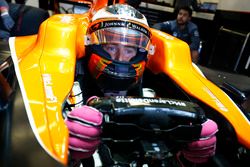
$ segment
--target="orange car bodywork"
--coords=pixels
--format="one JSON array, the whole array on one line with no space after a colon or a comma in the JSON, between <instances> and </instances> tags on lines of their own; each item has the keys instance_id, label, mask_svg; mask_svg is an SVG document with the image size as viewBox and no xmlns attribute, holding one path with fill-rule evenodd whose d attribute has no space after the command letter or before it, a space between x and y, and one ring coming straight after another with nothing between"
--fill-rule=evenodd
<instances>
[{"instance_id":1,"label":"orange car bodywork","mask_svg":"<svg viewBox=\"0 0 250 167\"><path fill-rule=\"evenodd\" d=\"M76 60L84 55L84 36L91 17L90 13L80 14L63 14L55 15L43 22L37 35L11 38L10 43L11 52L14 63L17 76L25 104L30 123L39 143L50 155L65 165L67 164L68 150L68 130L64 123L62 115L62 107L71 90L74 80L75 68ZM155 74L163 72L171 78L185 91L192 96L207 104L220 113L232 124L236 132L239 142L250 149L250 128L249 121L231 99L220 89L215 85L206 79L192 63L191 60L189 48L187 44L165 33L152 29L152 42L155 46L156 50L154 54L149 56L149 60L147 65Z\"/></svg>"},{"instance_id":2,"label":"orange car bodywork","mask_svg":"<svg viewBox=\"0 0 250 167\"><path fill-rule=\"evenodd\" d=\"M65 124L62 115L62 108L65 100L68 96L73 84L74 80L75 67L77 55L83 55L84 47L83 39L88 21L88 17L77 15L56 15L43 22L37 35L13 38L10 39L10 47L13 60L16 65L15 68L20 87L31 126L39 142L48 153L62 163L67 165L68 149L68 130ZM83 27L80 29L77 27ZM78 53L77 50L81 50ZM76 45L78 43L81 45Z\"/></svg>"}]
</instances>

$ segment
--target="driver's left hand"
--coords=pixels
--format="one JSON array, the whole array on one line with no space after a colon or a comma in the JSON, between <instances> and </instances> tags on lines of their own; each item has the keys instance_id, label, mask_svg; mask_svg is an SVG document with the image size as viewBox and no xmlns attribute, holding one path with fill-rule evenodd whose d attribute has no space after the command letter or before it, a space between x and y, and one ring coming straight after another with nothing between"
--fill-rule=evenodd
<instances>
[{"instance_id":1,"label":"driver's left hand","mask_svg":"<svg viewBox=\"0 0 250 167\"><path fill-rule=\"evenodd\" d=\"M210 119L209 119L202 124L202 128L199 140L189 143L185 149L181 151L181 152L185 159L186 159L191 162L196 164L203 163L207 162L209 159L215 155L216 147L216 134L218 130L218 127L216 123Z\"/></svg>"}]
</instances>

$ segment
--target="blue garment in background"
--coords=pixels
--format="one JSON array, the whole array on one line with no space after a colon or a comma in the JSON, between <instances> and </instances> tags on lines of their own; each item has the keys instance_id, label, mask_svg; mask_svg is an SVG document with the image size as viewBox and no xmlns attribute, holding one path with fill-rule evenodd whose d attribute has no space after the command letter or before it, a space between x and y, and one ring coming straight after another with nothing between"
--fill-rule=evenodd
<instances>
[{"instance_id":1,"label":"blue garment in background","mask_svg":"<svg viewBox=\"0 0 250 167\"><path fill-rule=\"evenodd\" d=\"M190 21L188 22L183 30L180 29L178 25L176 20L170 20L172 21L167 21L153 25L153 28L157 29L172 35L184 41L189 45L191 50L197 50L199 49L200 39L197 25L196 25Z\"/></svg>"}]
</instances>

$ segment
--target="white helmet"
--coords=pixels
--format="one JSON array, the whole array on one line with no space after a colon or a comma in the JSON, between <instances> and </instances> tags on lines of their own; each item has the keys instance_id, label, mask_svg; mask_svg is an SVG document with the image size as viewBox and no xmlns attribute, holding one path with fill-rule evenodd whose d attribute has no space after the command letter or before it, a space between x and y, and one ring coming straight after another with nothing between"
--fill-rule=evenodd
<instances>
[{"instance_id":1,"label":"white helmet","mask_svg":"<svg viewBox=\"0 0 250 167\"><path fill-rule=\"evenodd\" d=\"M105 92L121 91L128 90L135 86L138 83L140 83L145 67L150 44L151 32L146 20L145 16L143 15L134 8L128 5L124 4L116 4L114 5L108 6L96 12L92 19L87 31L87 39L84 43L89 46L87 46L89 57L88 65L90 73L95 80L98 86ZM107 52L102 48L107 44L113 44L124 45L132 48L133 47L136 51L135 55L128 60L124 61L115 59ZM126 52L120 56L123 57L127 57Z\"/></svg>"},{"instance_id":2,"label":"white helmet","mask_svg":"<svg viewBox=\"0 0 250 167\"><path fill-rule=\"evenodd\" d=\"M86 44L100 44L115 43L119 43L136 47L144 49L148 51L149 50L151 33L145 16L138 11L134 8L126 4L116 4L114 5L108 6L97 11L92 18L91 22L89 26L87 34L88 40Z\"/></svg>"}]
</instances>

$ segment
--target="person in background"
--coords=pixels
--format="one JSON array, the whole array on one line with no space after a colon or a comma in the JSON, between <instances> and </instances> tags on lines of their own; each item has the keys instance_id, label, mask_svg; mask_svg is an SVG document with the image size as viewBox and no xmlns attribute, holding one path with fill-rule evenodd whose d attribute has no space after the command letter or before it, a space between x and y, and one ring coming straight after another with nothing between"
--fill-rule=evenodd
<instances>
[{"instance_id":1,"label":"person in background","mask_svg":"<svg viewBox=\"0 0 250 167\"><path fill-rule=\"evenodd\" d=\"M143 75L147 61L148 53L151 42L151 32L146 19L141 13L131 6L123 4L114 4L116 5L107 6L96 12L87 30L87 34L88 38L85 44L86 54L82 59L78 60L76 68L76 80L79 84L81 89L83 101L83 105L78 107L72 108L70 112L66 114L66 124L69 130L69 149L71 157L75 162L90 158L97 149L100 142L101 126L103 117L101 112L84 104L88 104L89 99L94 97L113 96L142 96L142 85ZM200 135L200 140L191 142L188 147L180 151L178 156L193 164L204 163L215 154L217 125L214 121L208 119L201 125L202 129ZM111 23L121 23L119 27ZM72 107L72 104L67 105Z\"/></svg>"},{"instance_id":2,"label":"person in background","mask_svg":"<svg viewBox=\"0 0 250 167\"><path fill-rule=\"evenodd\" d=\"M4 0L0 0L0 10L1 14L0 23L0 39L4 40L8 40L9 37L14 36L32 35L37 33L39 29L40 24L49 17L49 15L48 11L35 7L24 5L26 4L8 3ZM30 23L32 23L32 26L30 26Z\"/></svg>"},{"instance_id":3,"label":"person in background","mask_svg":"<svg viewBox=\"0 0 250 167\"><path fill-rule=\"evenodd\" d=\"M0 39L6 39L10 37L10 32L13 27L15 23L11 16L10 17L9 11L9 7L8 3L4 0L0 0L0 10L1 14L0 25Z\"/></svg>"},{"instance_id":4,"label":"person in background","mask_svg":"<svg viewBox=\"0 0 250 167\"><path fill-rule=\"evenodd\" d=\"M198 63L199 58L199 54L198 49L199 49L200 41L199 33L197 25L192 22L191 21L192 14L192 10L191 8L187 6L182 6L184 7L180 7L178 11L177 18L174 20L167 21L159 23L154 24L153 27L154 28L170 34L184 41L189 45L191 53L192 59L192 60L194 63Z\"/></svg>"}]
</instances>

